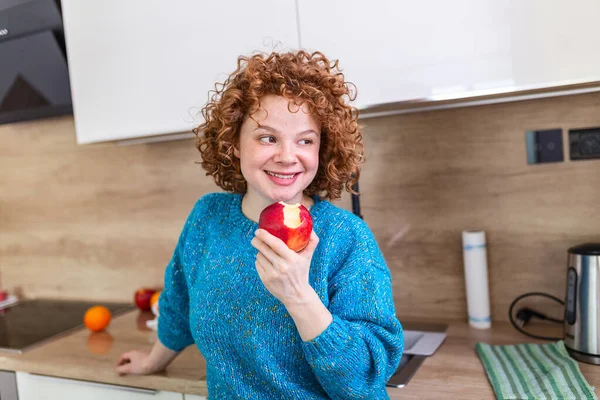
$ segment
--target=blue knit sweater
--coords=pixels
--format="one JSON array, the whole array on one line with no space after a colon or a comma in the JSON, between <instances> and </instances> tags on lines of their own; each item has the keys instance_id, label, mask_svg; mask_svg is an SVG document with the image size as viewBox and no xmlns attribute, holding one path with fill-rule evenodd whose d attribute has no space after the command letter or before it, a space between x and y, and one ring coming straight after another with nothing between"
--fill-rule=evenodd
<instances>
[{"instance_id":1,"label":"blue knit sweater","mask_svg":"<svg viewBox=\"0 0 600 400\"><path fill-rule=\"evenodd\" d=\"M195 206L186 222L171 261L166 269L164 290L160 297L159 340L168 348L179 351L195 342L206 361L209 399L388 399L385 384L398 366L403 349L403 330L395 315L390 274L372 234L364 222L352 214L316 197L311 211L315 231L320 240L313 256L308 281L333 316L333 321L318 337L303 343L292 319L281 302L270 294L261 281L255 267L256 250L250 244L258 225L245 217L241 211L241 195L216 193L202 197Z\"/></svg>"}]
</instances>

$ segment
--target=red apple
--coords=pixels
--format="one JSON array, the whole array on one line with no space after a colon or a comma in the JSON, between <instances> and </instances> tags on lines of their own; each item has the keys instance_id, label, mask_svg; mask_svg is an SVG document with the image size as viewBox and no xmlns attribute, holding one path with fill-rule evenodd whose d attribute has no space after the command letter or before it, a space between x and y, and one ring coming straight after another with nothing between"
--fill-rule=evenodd
<instances>
[{"instance_id":1,"label":"red apple","mask_svg":"<svg viewBox=\"0 0 600 400\"><path fill-rule=\"evenodd\" d=\"M288 204L284 202L278 202L270 205L261 212L259 219L259 228L267 230L268 232L282 240L290 249L298 252L304 249L308 243L311 235L313 224L309 210L300 203Z\"/></svg>"},{"instance_id":2,"label":"red apple","mask_svg":"<svg viewBox=\"0 0 600 400\"><path fill-rule=\"evenodd\" d=\"M150 301L152 296L157 290L145 288L141 288L135 292L134 299L136 305L140 310L145 311L149 311L151 308Z\"/></svg>"}]
</instances>

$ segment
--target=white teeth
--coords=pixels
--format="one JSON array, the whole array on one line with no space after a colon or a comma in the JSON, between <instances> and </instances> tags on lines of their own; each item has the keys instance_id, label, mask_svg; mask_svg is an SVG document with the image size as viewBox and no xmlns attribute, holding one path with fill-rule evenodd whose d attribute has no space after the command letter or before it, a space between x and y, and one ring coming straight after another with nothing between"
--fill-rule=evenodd
<instances>
[{"instance_id":1,"label":"white teeth","mask_svg":"<svg viewBox=\"0 0 600 400\"><path fill-rule=\"evenodd\" d=\"M292 179L296 174L287 175L283 175L270 172L271 171L266 171L266 173L272 176L282 179Z\"/></svg>"}]
</instances>

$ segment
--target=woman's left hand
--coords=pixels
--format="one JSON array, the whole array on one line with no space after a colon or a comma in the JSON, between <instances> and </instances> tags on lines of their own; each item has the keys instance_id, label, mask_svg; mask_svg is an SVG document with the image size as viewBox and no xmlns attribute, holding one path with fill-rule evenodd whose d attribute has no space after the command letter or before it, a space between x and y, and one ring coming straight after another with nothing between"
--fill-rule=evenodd
<instances>
[{"instance_id":1,"label":"woman's left hand","mask_svg":"<svg viewBox=\"0 0 600 400\"><path fill-rule=\"evenodd\" d=\"M260 278L269 292L287 306L300 304L310 298L310 294L315 291L309 286L309 271L312 257L319 241L317 236L313 230L307 247L298 253L288 248L283 241L263 229L258 229L251 243L258 251L255 264Z\"/></svg>"}]
</instances>

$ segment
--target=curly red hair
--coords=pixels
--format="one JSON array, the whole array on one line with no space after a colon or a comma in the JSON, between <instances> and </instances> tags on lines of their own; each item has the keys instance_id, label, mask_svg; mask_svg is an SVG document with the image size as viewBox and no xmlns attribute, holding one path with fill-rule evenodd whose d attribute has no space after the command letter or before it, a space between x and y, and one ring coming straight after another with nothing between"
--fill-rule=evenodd
<instances>
[{"instance_id":1,"label":"curly red hair","mask_svg":"<svg viewBox=\"0 0 600 400\"><path fill-rule=\"evenodd\" d=\"M237 63L237 68L222 84L217 83L210 99L202 111L205 122L193 130L197 137L196 145L202 156L201 165L222 189L229 192L246 193L247 183L241 172L240 161L234 156L234 148L238 145L240 129L244 119L260 109L260 98L266 95L279 95L289 99L292 104L306 104L312 116L321 124L321 143L319 151L319 166L317 174L311 184L303 191L307 195L330 199L340 199L342 189L355 193L352 187L359 180L360 166L364 162L362 138L358 123L358 110L345 102L355 99L354 85L345 81L336 61L332 62L320 52L297 51L286 53L257 54L249 57L239 56Z\"/></svg>"}]
</instances>

